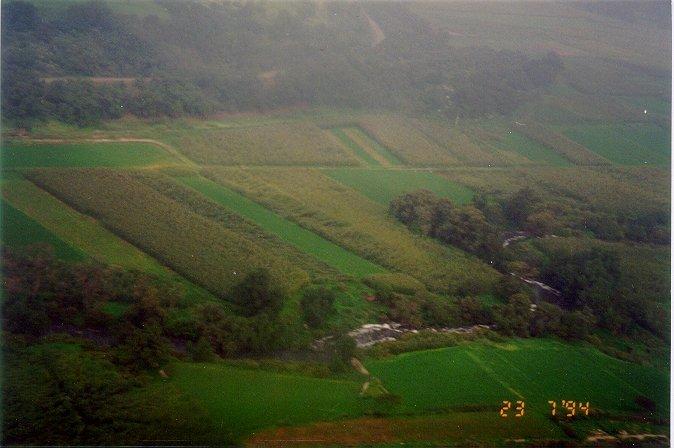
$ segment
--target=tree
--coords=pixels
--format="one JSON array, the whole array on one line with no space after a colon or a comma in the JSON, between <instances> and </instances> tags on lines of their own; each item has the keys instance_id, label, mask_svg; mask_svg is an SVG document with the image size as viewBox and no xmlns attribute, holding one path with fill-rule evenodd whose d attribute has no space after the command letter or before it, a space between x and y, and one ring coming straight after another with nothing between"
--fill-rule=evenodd
<instances>
[{"instance_id":1,"label":"tree","mask_svg":"<svg viewBox=\"0 0 674 448\"><path fill-rule=\"evenodd\" d=\"M322 286L315 286L306 289L303 293L300 303L304 317L305 322L310 326L314 328L320 327L325 323L327 319L334 310L334 302L336 298L335 293L331 290Z\"/></svg>"},{"instance_id":2,"label":"tree","mask_svg":"<svg viewBox=\"0 0 674 448\"><path fill-rule=\"evenodd\" d=\"M268 269L260 268L254 270L247 274L241 282L234 287L233 294L233 301L240 306L243 312L247 316L253 316L265 312L265 313L276 314L280 310L283 300L283 293L276 286L272 285L271 277Z\"/></svg>"}]
</instances>

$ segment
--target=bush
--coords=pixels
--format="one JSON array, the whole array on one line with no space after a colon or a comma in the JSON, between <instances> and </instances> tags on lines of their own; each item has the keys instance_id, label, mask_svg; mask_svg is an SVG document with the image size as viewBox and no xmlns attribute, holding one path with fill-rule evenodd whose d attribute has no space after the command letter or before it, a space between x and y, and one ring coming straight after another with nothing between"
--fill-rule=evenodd
<instances>
[{"instance_id":1,"label":"bush","mask_svg":"<svg viewBox=\"0 0 674 448\"><path fill-rule=\"evenodd\" d=\"M310 326L314 328L320 327L325 323L327 319L334 311L334 303L336 296L332 290L322 286L313 286L306 289L303 293L300 304L304 317L305 322Z\"/></svg>"}]
</instances>

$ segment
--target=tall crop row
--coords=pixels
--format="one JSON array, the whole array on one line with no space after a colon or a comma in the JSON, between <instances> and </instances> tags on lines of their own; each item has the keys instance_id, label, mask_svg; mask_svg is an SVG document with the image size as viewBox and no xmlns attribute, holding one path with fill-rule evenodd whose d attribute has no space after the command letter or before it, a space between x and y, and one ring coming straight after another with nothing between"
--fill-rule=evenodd
<instances>
[{"instance_id":1,"label":"tall crop row","mask_svg":"<svg viewBox=\"0 0 674 448\"><path fill-rule=\"evenodd\" d=\"M288 124L274 124L241 128L179 131L175 134L170 134L166 137L190 158L200 164L211 165L322 165L332 166L358 165L359 161L343 147L339 140L329 132L309 123L292 123Z\"/></svg>"},{"instance_id":2,"label":"tall crop row","mask_svg":"<svg viewBox=\"0 0 674 448\"><path fill-rule=\"evenodd\" d=\"M29 173L30 179L82 212L98 219L107 227L185 277L201 285L218 296L226 298L234 285L252 268L265 267L270 269L275 281L289 289L294 288L307 280L307 274L218 223L194 212L188 207L161 194L134 177L132 173L113 170L94 169L78 170L68 170L68 175L51 170L36 170Z\"/></svg>"}]
</instances>

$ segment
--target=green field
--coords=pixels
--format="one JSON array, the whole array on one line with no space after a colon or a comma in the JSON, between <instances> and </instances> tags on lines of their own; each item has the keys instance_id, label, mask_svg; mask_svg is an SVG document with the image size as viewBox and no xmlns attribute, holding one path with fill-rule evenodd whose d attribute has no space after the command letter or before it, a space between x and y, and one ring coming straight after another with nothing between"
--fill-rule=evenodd
<instances>
[{"instance_id":1,"label":"green field","mask_svg":"<svg viewBox=\"0 0 674 448\"><path fill-rule=\"evenodd\" d=\"M399 417L428 419L428 413L437 414L441 420L471 407L473 411L464 415L469 428L480 419L487 431L479 435L480 440L496 439L513 433L512 422L516 418L503 419L498 415L503 400L526 402L521 437L563 437L557 427L548 419L549 401L555 401L561 414L561 400L590 403L590 411L629 412L634 410L634 398L640 394L656 401L659 415L666 415L668 408L668 377L666 372L617 360L588 347L570 345L550 340L511 340L503 343L477 343L449 348L408 353L381 360L366 360L365 365L372 375L381 379L385 388L391 393L399 397L399 401L385 402L359 397L361 379L347 380L322 379L293 374L214 363L174 363L170 368L170 383L176 386L189 398L196 400L223 432L234 437L242 437L263 428L300 425L315 422L349 419L371 415L374 410L394 423ZM419 433L397 434L402 439L424 438L433 433L417 420L414 424ZM452 434L442 434L443 440L448 440Z\"/></svg>"},{"instance_id":2,"label":"green field","mask_svg":"<svg viewBox=\"0 0 674 448\"><path fill-rule=\"evenodd\" d=\"M495 145L500 148L506 150L514 151L532 161L532 162L562 167L567 166L571 166L570 162L560 154L541 144L517 132L510 131L501 138L501 140Z\"/></svg>"},{"instance_id":3,"label":"green field","mask_svg":"<svg viewBox=\"0 0 674 448\"><path fill-rule=\"evenodd\" d=\"M265 230L272 233L344 273L360 277L376 273L384 272L383 268L362 258L282 217L242 195L202 177L179 177L180 182L193 188L212 200L251 220Z\"/></svg>"},{"instance_id":4,"label":"green field","mask_svg":"<svg viewBox=\"0 0 674 448\"><path fill-rule=\"evenodd\" d=\"M329 176L338 181L357 190L368 198L387 206L395 198L405 193L421 189L427 189L442 197L446 197L459 204L464 204L470 202L473 196L472 190L443 178L429 171L403 170L379 170L334 168L326 171Z\"/></svg>"},{"instance_id":5,"label":"green field","mask_svg":"<svg viewBox=\"0 0 674 448\"><path fill-rule=\"evenodd\" d=\"M669 412L668 372L624 362L600 353L596 349L569 345L550 340L523 340L491 345L474 344L450 348L408 353L387 359L365 362L370 373L380 378L389 391L402 397L402 410L418 412L469 404L494 406L497 411L502 400L523 400L532 412L542 414L547 412L549 400L557 401L559 406L562 400L590 402L590 407L610 411L629 411L634 409L634 398L639 394L654 400L663 416Z\"/></svg>"},{"instance_id":6,"label":"green field","mask_svg":"<svg viewBox=\"0 0 674 448\"><path fill-rule=\"evenodd\" d=\"M281 425L293 425L315 421L352 417L361 415L368 405L358 397L360 382L346 380L322 379L296 375L233 367L225 364L199 363L175 363L170 368L170 382L176 385L187 396L196 400L207 412L212 419L215 426L225 434L236 437L247 435L260 428Z\"/></svg>"},{"instance_id":7,"label":"green field","mask_svg":"<svg viewBox=\"0 0 674 448\"><path fill-rule=\"evenodd\" d=\"M38 243L44 243L48 244L53 248L55 256L64 260L77 261L84 259L84 254L79 250L66 243L61 239L20 211L11 206L4 200L0 201L1 208L0 215L2 219L2 244L12 248L20 248Z\"/></svg>"},{"instance_id":8,"label":"green field","mask_svg":"<svg viewBox=\"0 0 674 448\"><path fill-rule=\"evenodd\" d=\"M393 153L366 134L360 127L351 127L345 129L348 133L350 137L355 143L366 151L368 149L374 153L377 157L387 164L395 166L403 164L402 163L399 158L394 155Z\"/></svg>"},{"instance_id":9,"label":"green field","mask_svg":"<svg viewBox=\"0 0 674 448\"><path fill-rule=\"evenodd\" d=\"M149 143L126 143L99 142L93 143L46 144L38 143L8 143L2 147L2 164L4 169L17 168L46 167L116 167L147 166L161 164L175 163L175 159L165 151L157 146Z\"/></svg>"},{"instance_id":10,"label":"green field","mask_svg":"<svg viewBox=\"0 0 674 448\"><path fill-rule=\"evenodd\" d=\"M668 165L671 159L670 154L671 147L669 131L658 126L643 124L603 124L601 125L581 125L573 126L562 129L563 133L573 140L617 164L624 165Z\"/></svg>"}]
</instances>

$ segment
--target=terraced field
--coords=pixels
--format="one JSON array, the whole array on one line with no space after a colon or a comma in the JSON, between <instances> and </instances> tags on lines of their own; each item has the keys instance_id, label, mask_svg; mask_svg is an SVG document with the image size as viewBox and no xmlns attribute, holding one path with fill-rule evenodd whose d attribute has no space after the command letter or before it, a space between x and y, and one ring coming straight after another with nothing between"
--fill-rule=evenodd
<instances>
[{"instance_id":1,"label":"terraced field","mask_svg":"<svg viewBox=\"0 0 674 448\"><path fill-rule=\"evenodd\" d=\"M179 162L163 149L150 143L134 142L61 143L10 142L3 144L2 152L2 164L5 169L41 167L125 167L175 164Z\"/></svg>"},{"instance_id":2,"label":"terraced field","mask_svg":"<svg viewBox=\"0 0 674 448\"><path fill-rule=\"evenodd\" d=\"M212 180L239 192L287 218L333 242L389 270L406 273L420 280L432 289L438 291L475 290L476 285L489 285L499 277L497 273L480 261L460 251L414 235L390 217L385 206L370 200L352 189L344 186L318 170L293 168L252 168L246 169L224 168L204 169L204 174Z\"/></svg>"}]
</instances>

